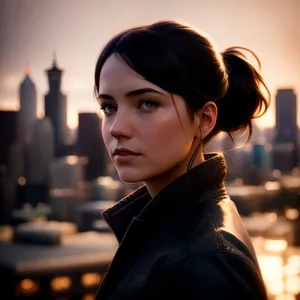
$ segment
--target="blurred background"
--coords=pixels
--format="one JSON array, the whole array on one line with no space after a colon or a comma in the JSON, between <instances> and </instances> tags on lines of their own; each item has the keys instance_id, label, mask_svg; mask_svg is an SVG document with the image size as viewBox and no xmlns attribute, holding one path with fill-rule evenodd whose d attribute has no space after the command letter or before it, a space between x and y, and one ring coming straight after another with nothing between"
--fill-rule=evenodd
<instances>
[{"instance_id":1,"label":"blurred background","mask_svg":"<svg viewBox=\"0 0 300 300\"><path fill-rule=\"evenodd\" d=\"M51 0L0 0L0 282L2 299L73 299L88 300L93 298L117 247L117 242L101 217L101 212L138 186L121 183L107 156L101 136L101 116L93 94L93 72L97 57L105 43L115 34L129 27L165 19L171 19L187 23L210 35L220 50L236 45L248 47L257 53L262 63L262 73L271 92L272 102L268 113L255 123L253 137L244 148L245 135L235 136L235 145L227 135L218 135L207 147L206 151L223 151L228 165L227 188L239 211L252 238L271 300L300 300L300 180L299 107L298 102L300 91L300 0L143 0Z\"/></svg>"}]
</instances>

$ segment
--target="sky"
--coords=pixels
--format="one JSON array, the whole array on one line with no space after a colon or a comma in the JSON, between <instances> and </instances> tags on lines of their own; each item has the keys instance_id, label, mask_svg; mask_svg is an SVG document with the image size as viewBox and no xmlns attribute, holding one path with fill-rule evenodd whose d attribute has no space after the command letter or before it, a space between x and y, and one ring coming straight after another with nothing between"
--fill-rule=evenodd
<instances>
[{"instance_id":1,"label":"sky","mask_svg":"<svg viewBox=\"0 0 300 300\"><path fill-rule=\"evenodd\" d=\"M185 22L208 34L214 41L220 51L231 46L243 46L254 50L258 55L262 64L262 73L272 94L272 104L267 114L257 122L259 126L269 127L274 125L275 121L274 99L278 88L293 88L300 100L300 0L295 0L139 0L0 0L0 109L19 109L19 86L25 76L25 66L29 63L31 70L31 77L36 86L38 98L38 116L43 117L44 97L48 90L48 84L45 70L52 66L54 52L59 67L64 70L62 82L62 90L68 97L68 125L74 128L77 124L77 112L96 112L98 108L93 97L93 74L96 61L101 49L112 36L125 29L130 27L168 19ZM298 124L300 124L300 107L298 107Z\"/></svg>"}]
</instances>

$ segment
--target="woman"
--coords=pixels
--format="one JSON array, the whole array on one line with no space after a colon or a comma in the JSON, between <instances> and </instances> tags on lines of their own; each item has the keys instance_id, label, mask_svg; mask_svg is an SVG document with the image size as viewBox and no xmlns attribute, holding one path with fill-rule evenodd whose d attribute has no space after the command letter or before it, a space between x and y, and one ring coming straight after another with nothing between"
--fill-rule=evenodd
<instances>
[{"instance_id":1,"label":"woman","mask_svg":"<svg viewBox=\"0 0 300 300\"><path fill-rule=\"evenodd\" d=\"M230 199L224 186L226 167L223 155L219 153L203 153L203 146L220 131L230 133L245 129L252 133L252 119L265 112L269 104L269 98L264 96L264 90L269 94L261 75L236 48L229 48L220 55L208 38L189 27L178 23L166 21L127 30L114 37L104 48L98 59L95 71L95 92L103 113L102 133L106 148L122 180L127 183L144 182L143 186L104 212L103 216L121 244L98 291L97 299L111 300L116 299L173 299L268 299L254 250L234 204Z\"/></svg>"}]
</instances>

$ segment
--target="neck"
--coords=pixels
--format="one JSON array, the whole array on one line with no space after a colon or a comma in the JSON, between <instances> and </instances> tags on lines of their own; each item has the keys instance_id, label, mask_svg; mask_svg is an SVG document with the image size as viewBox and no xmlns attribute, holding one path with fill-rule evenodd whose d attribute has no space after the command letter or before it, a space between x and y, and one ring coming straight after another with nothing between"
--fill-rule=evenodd
<instances>
[{"instance_id":1,"label":"neck","mask_svg":"<svg viewBox=\"0 0 300 300\"><path fill-rule=\"evenodd\" d=\"M188 163L190 159L189 157L189 160L184 160L186 161L182 162L166 172L148 180L144 182L146 186L148 191L152 198L154 197L162 190L172 182L179 177L187 172ZM203 162L205 161L205 159L203 154L202 152L197 155L197 156L191 167L192 168L197 166Z\"/></svg>"}]
</instances>

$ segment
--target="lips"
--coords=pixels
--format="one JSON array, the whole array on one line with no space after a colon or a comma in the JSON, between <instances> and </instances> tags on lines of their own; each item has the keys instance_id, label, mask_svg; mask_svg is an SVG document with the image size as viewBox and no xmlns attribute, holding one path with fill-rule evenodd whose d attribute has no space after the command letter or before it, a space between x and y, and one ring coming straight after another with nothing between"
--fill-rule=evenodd
<instances>
[{"instance_id":1,"label":"lips","mask_svg":"<svg viewBox=\"0 0 300 300\"><path fill-rule=\"evenodd\" d=\"M137 153L128 149L124 148L116 148L112 151L112 155L115 156L123 156L136 155L136 156L140 154L138 153Z\"/></svg>"}]
</instances>

